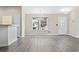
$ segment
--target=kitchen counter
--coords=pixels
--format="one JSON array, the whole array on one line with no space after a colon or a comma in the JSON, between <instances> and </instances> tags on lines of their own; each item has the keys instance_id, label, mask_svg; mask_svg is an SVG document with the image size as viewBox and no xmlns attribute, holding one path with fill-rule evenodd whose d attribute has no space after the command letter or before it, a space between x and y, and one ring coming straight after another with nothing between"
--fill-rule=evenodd
<instances>
[{"instance_id":1,"label":"kitchen counter","mask_svg":"<svg viewBox=\"0 0 79 59\"><path fill-rule=\"evenodd\" d=\"M11 44L17 40L17 26L13 25L1 25L0 23L0 47L7 46L11 45Z\"/></svg>"},{"instance_id":2,"label":"kitchen counter","mask_svg":"<svg viewBox=\"0 0 79 59\"><path fill-rule=\"evenodd\" d=\"M0 26L11 26L13 24L0 24Z\"/></svg>"}]
</instances>

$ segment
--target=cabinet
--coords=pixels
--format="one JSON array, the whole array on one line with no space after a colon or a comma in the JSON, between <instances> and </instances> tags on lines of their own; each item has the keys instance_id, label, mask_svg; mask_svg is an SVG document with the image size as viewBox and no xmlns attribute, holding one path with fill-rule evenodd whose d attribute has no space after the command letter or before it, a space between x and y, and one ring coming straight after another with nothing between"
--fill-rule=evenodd
<instances>
[{"instance_id":1,"label":"cabinet","mask_svg":"<svg viewBox=\"0 0 79 59\"><path fill-rule=\"evenodd\" d=\"M0 20L0 25L11 25L12 23L12 16L2 16L2 18Z\"/></svg>"},{"instance_id":2,"label":"cabinet","mask_svg":"<svg viewBox=\"0 0 79 59\"><path fill-rule=\"evenodd\" d=\"M12 44L13 42L17 41L17 26L14 25L10 26L0 25L0 47L8 46Z\"/></svg>"}]
</instances>

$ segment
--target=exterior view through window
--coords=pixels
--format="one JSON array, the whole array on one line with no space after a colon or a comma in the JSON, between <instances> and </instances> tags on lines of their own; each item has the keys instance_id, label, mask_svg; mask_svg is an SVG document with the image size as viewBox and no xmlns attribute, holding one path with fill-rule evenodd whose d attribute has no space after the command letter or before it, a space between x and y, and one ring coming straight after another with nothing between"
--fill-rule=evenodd
<instances>
[{"instance_id":1,"label":"exterior view through window","mask_svg":"<svg viewBox=\"0 0 79 59\"><path fill-rule=\"evenodd\" d=\"M32 17L32 24L33 30L48 30L48 29L47 26L48 28L47 23L48 17Z\"/></svg>"}]
</instances>

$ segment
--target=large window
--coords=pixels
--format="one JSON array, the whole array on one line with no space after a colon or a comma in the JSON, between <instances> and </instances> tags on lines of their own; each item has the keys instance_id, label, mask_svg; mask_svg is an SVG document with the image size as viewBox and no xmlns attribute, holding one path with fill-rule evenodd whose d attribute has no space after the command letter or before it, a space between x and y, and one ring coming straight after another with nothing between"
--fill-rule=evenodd
<instances>
[{"instance_id":1,"label":"large window","mask_svg":"<svg viewBox=\"0 0 79 59\"><path fill-rule=\"evenodd\" d=\"M48 21L47 23L48 17L34 17L36 16L32 17L32 26L33 30L48 30Z\"/></svg>"}]
</instances>

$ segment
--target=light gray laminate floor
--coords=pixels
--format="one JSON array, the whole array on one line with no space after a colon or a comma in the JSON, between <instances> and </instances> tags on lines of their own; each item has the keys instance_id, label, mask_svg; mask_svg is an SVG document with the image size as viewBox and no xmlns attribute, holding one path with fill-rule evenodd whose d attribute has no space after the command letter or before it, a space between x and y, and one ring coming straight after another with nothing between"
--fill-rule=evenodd
<instances>
[{"instance_id":1,"label":"light gray laminate floor","mask_svg":"<svg viewBox=\"0 0 79 59\"><path fill-rule=\"evenodd\" d=\"M57 36L48 35L44 36L46 35L41 36L43 35L39 35L35 36L34 35L30 36L26 36L25 38L19 39L17 40L19 41L17 41L8 47L1 47L0 50L2 52L78 52L79 50L79 38L76 38L71 36L63 35L58 35L60 36L56 35Z\"/></svg>"}]
</instances>

